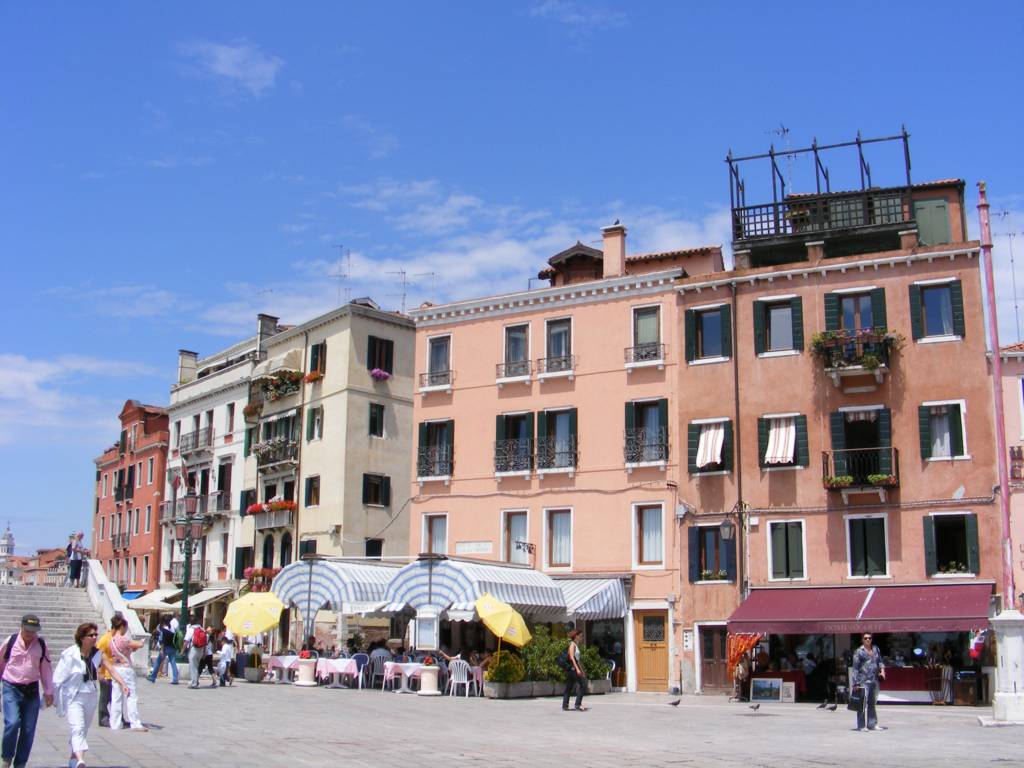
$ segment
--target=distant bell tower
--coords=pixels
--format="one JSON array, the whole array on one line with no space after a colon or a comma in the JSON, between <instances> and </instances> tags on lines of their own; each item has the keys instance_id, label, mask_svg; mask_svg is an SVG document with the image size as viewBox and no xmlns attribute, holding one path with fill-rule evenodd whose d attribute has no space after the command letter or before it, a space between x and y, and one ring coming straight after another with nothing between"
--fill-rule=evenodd
<instances>
[{"instance_id":1,"label":"distant bell tower","mask_svg":"<svg viewBox=\"0 0 1024 768\"><path fill-rule=\"evenodd\" d=\"M9 561L14 552L15 540L8 521L6 529L0 538L0 584L10 584L12 580L12 574Z\"/></svg>"}]
</instances>

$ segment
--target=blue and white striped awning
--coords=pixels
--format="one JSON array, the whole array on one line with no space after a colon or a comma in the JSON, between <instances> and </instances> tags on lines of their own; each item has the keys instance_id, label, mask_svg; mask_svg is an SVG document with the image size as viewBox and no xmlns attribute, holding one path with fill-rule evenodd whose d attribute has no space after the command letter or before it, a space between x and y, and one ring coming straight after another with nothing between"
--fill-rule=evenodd
<instances>
[{"instance_id":1,"label":"blue and white striped awning","mask_svg":"<svg viewBox=\"0 0 1024 768\"><path fill-rule=\"evenodd\" d=\"M554 581L561 590L564 596L568 614L579 620L588 621L592 620L624 618L627 608L627 600L623 580L617 579L590 578L592 579L558 579Z\"/></svg>"},{"instance_id":2,"label":"blue and white striped awning","mask_svg":"<svg viewBox=\"0 0 1024 768\"><path fill-rule=\"evenodd\" d=\"M475 616L475 601L486 592L509 604L526 617L538 621L556 621L564 619L566 608L562 592L550 577L533 569L508 565L493 565L449 559L425 559L413 562L399 570L386 589L386 605L379 610L384 613L394 613L409 608L419 611L424 608L433 608L440 612L445 611L450 620L472 620Z\"/></svg>"},{"instance_id":3,"label":"blue and white striped awning","mask_svg":"<svg viewBox=\"0 0 1024 768\"><path fill-rule=\"evenodd\" d=\"M311 635L317 612L327 606L341 613L358 613L377 608L384 599L386 587L398 570L390 566L318 559L313 558L294 562L284 568L273 580L270 590L287 606L294 606L299 610L306 626L306 636Z\"/></svg>"}]
</instances>

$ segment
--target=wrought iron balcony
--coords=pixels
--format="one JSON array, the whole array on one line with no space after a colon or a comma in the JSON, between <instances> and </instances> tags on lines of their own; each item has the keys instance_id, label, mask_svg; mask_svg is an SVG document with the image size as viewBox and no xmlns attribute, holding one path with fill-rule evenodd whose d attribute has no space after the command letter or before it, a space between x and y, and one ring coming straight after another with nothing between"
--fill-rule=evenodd
<instances>
[{"instance_id":1,"label":"wrought iron balcony","mask_svg":"<svg viewBox=\"0 0 1024 768\"><path fill-rule=\"evenodd\" d=\"M202 516L222 514L231 510L231 499L229 493L217 491L196 498L195 514ZM171 524L176 520L187 516L184 496L175 499L162 502L160 506L160 523L165 524Z\"/></svg>"},{"instance_id":2,"label":"wrought iron balcony","mask_svg":"<svg viewBox=\"0 0 1024 768\"><path fill-rule=\"evenodd\" d=\"M258 512L253 517L256 530L260 531L273 528L285 528L293 526L294 522L294 510L273 510L275 511Z\"/></svg>"},{"instance_id":3,"label":"wrought iron balcony","mask_svg":"<svg viewBox=\"0 0 1024 768\"><path fill-rule=\"evenodd\" d=\"M495 441L495 472L500 473L528 472L532 470L533 464L532 439L514 439Z\"/></svg>"},{"instance_id":4,"label":"wrought iron balcony","mask_svg":"<svg viewBox=\"0 0 1024 768\"><path fill-rule=\"evenodd\" d=\"M826 451L822 453L822 463L823 485L826 489L839 490L847 488L890 488L899 486L899 458L898 449L890 447L873 447Z\"/></svg>"},{"instance_id":5,"label":"wrought iron balcony","mask_svg":"<svg viewBox=\"0 0 1024 768\"><path fill-rule=\"evenodd\" d=\"M181 454L198 451L209 450L213 443L213 430L212 426L208 426L201 429L180 435L178 447Z\"/></svg>"},{"instance_id":6,"label":"wrought iron balcony","mask_svg":"<svg viewBox=\"0 0 1024 768\"><path fill-rule=\"evenodd\" d=\"M111 538L112 542L112 546L114 550L123 550L128 548L130 543L130 533L128 532L113 534Z\"/></svg>"},{"instance_id":7,"label":"wrought iron balcony","mask_svg":"<svg viewBox=\"0 0 1024 768\"><path fill-rule=\"evenodd\" d=\"M452 448L449 444L440 446L419 446L417 453L417 478L451 477L453 468Z\"/></svg>"},{"instance_id":8,"label":"wrought iron balcony","mask_svg":"<svg viewBox=\"0 0 1024 768\"><path fill-rule=\"evenodd\" d=\"M270 466L288 462L297 463L299 455L299 446L297 441L288 438L278 437L257 443L253 446L253 450L256 454L258 468L262 469Z\"/></svg>"},{"instance_id":9,"label":"wrought iron balcony","mask_svg":"<svg viewBox=\"0 0 1024 768\"><path fill-rule=\"evenodd\" d=\"M451 370L446 370L442 371L433 371L419 374L420 389L431 388L450 388L454 379L455 373Z\"/></svg>"},{"instance_id":10,"label":"wrought iron balcony","mask_svg":"<svg viewBox=\"0 0 1024 768\"><path fill-rule=\"evenodd\" d=\"M189 579L191 583L209 580L210 565L210 561L193 559L190 563ZM183 583L185 570L184 567L184 561L174 561L171 565L171 581L177 584Z\"/></svg>"},{"instance_id":11,"label":"wrought iron balcony","mask_svg":"<svg viewBox=\"0 0 1024 768\"><path fill-rule=\"evenodd\" d=\"M578 441L575 436L567 437L559 437L550 436L537 439L536 444L536 460L538 470L574 469L578 463Z\"/></svg>"},{"instance_id":12,"label":"wrought iron balcony","mask_svg":"<svg viewBox=\"0 0 1024 768\"><path fill-rule=\"evenodd\" d=\"M667 462L669 453L668 431L666 427L649 428L645 427L636 427L625 430L624 457L627 465L661 462Z\"/></svg>"},{"instance_id":13,"label":"wrought iron balcony","mask_svg":"<svg viewBox=\"0 0 1024 768\"><path fill-rule=\"evenodd\" d=\"M822 360L824 367L828 370L858 366L873 370L889 364L890 350L895 343L896 337L883 328L870 328L868 329L829 331L815 337L812 343L814 351Z\"/></svg>"},{"instance_id":14,"label":"wrought iron balcony","mask_svg":"<svg viewBox=\"0 0 1024 768\"><path fill-rule=\"evenodd\" d=\"M543 376L555 374L571 374L575 371L576 363L576 355L565 355L561 356L542 358L537 359L537 374Z\"/></svg>"},{"instance_id":15,"label":"wrought iron balcony","mask_svg":"<svg viewBox=\"0 0 1024 768\"><path fill-rule=\"evenodd\" d=\"M503 379L527 377L532 374L532 361L527 360L498 363L496 366L496 379Z\"/></svg>"},{"instance_id":16,"label":"wrought iron balcony","mask_svg":"<svg viewBox=\"0 0 1024 768\"><path fill-rule=\"evenodd\" d=\"M665 358L665 345L661 343L646 343L637 345L633 347L626 348L624 354L626 365L632 365L646 363L663 362Z\"/></svg>"}]
</instances>

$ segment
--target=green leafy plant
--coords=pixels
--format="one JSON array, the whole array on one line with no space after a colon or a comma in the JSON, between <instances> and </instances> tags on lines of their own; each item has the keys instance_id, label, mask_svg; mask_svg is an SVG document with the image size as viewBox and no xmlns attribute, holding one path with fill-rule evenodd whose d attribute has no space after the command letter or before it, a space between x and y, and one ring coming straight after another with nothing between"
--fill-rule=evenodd
<instances>
[{"instance_id":1,"label":"green leafy plant","mask_svg":"<svg viewBox=\"0 0 1024 768\"><path fill-rule=\"evenodd\" d=\"M812 353L821 359L825 367L830 369L860 366L867 370L875 370L888 360L890 355L901 350L905 345L906 341L903 335L891 332L882 327L851 330L834 330L815 333L811 339L810 346Z\"/></svg>"},{"instance_id":2,"label":"green leafy plant","mask_svg":"<svg viewBox=\"0 0 1024 768\"><path fill-rule=\"evenodd\" d=\"M581 650L580 660L580 664L586 677L591 680L602 680L606 678L611 667L600 655L599 649L595 646L587 646Z\"/></svg>"},{"instance_id":3,"label":"green leafy plant","mask_svg":"<svg viewBox=\"0 0 1024 768\"><path fill-rule=\"evenodd\" d=\"M522 660L518 655L511 651L504 649L494 655L485 674L485 679L490 682L501 683L519 683L525 678L525 666Z\"/></svg>"},{"instance_id":4,"label":"green leafy plant","mask_svg":"<svg viewBox=\"0 0 1024 768\"><path fill-rule=\"evenodd\" d=\"M828 488L843 488L851 486L853 484L854 478L849 475L826 475L823 479L823 484Z\"/></svg>"},{"instance_id":5,"label":"green leafy plant","mask_svg":"<svg viewBox=\"0 0 1024 768\"><path fill-rule=\"evenodd\" d=\"M346 640L346 645L350 653L354 653L359 652L363 647L365 642L365 638L359 631L354 631L350 637Z\"/></svg>"},{"instance_id":6,"label":"green leafy plant","mask_svg":"<svg viewBox=\"0 0 1024 768\"><path fill-rule=\"evenodd\" d=\"M873 473L866 476L869 484L876 486L892 486L896 484L897 480L895 475L887 473Z\"/></svg>"}]
</instances>

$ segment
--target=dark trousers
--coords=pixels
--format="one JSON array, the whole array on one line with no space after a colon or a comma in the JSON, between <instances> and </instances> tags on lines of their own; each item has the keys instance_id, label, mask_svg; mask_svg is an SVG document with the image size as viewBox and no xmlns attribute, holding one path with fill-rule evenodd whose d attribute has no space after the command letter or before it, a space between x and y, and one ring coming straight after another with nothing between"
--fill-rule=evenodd
<instances>
[{"instance_id":1,"label":"dark trousers","mask_svg":"<svg viewBox=\"0 0 1024 768\"><path fill-rule=\"evenodd\" d=\"M112 695L112 680L99 680L99 703L97 708L99 720L100 727L110 727L110 718L109 713Z\"/></svg>"},{"instance_id":2,"label":"dark trousers","mask_svg":"<svg viewBox=\"0 0 1024 768\"><path fill-rule=\"evenodd\" d=\"M208 654L204 656L199 665L199 674L201 675L204 670L208 670L215 683L217 682L218 676L214 666L213 655Z\"/></svg>"},{"instance_id":3,"label":"dark trousers","mask_svg":"<svg viewBox=\"0 0 1024 768\"><path fill-rule=\"evenodd\" d=\"M36 683L34 694L23 688L4 682L2 686L2 706L4 718L4 728L2 740L2 756L5 761L12 761L17 768L27 765L33 743L40 705L40 697Z\"/></svg>"},{"instance_id":4,"label":"dark trousers","mask_svg":"<svg viewBox=\"0 0 1024 768\"><path fill-rule=\"evenodd\" d=\"M567 679L565 688L563 693L562 708L569 709L569 700L575 689L576 692L575 705L576 709L581 707L584 694L585 678L574 670L567 671Z\"/></svg>"},{"instance_id":5,"label":"dark trousers","mask_svg":"<svg viewBox=\"0 0 1024 768\"><path fill-rule=\"evenodd\" d=\"M866 717L866 727L873 730L877 725L877 714L876 707L878 692L878 685L876 681L872 683L866 683L862 686L864 691L863 705L857 711L857 728L861 729L865 727L865 715Z\"/></svg>"}]
</instances>

